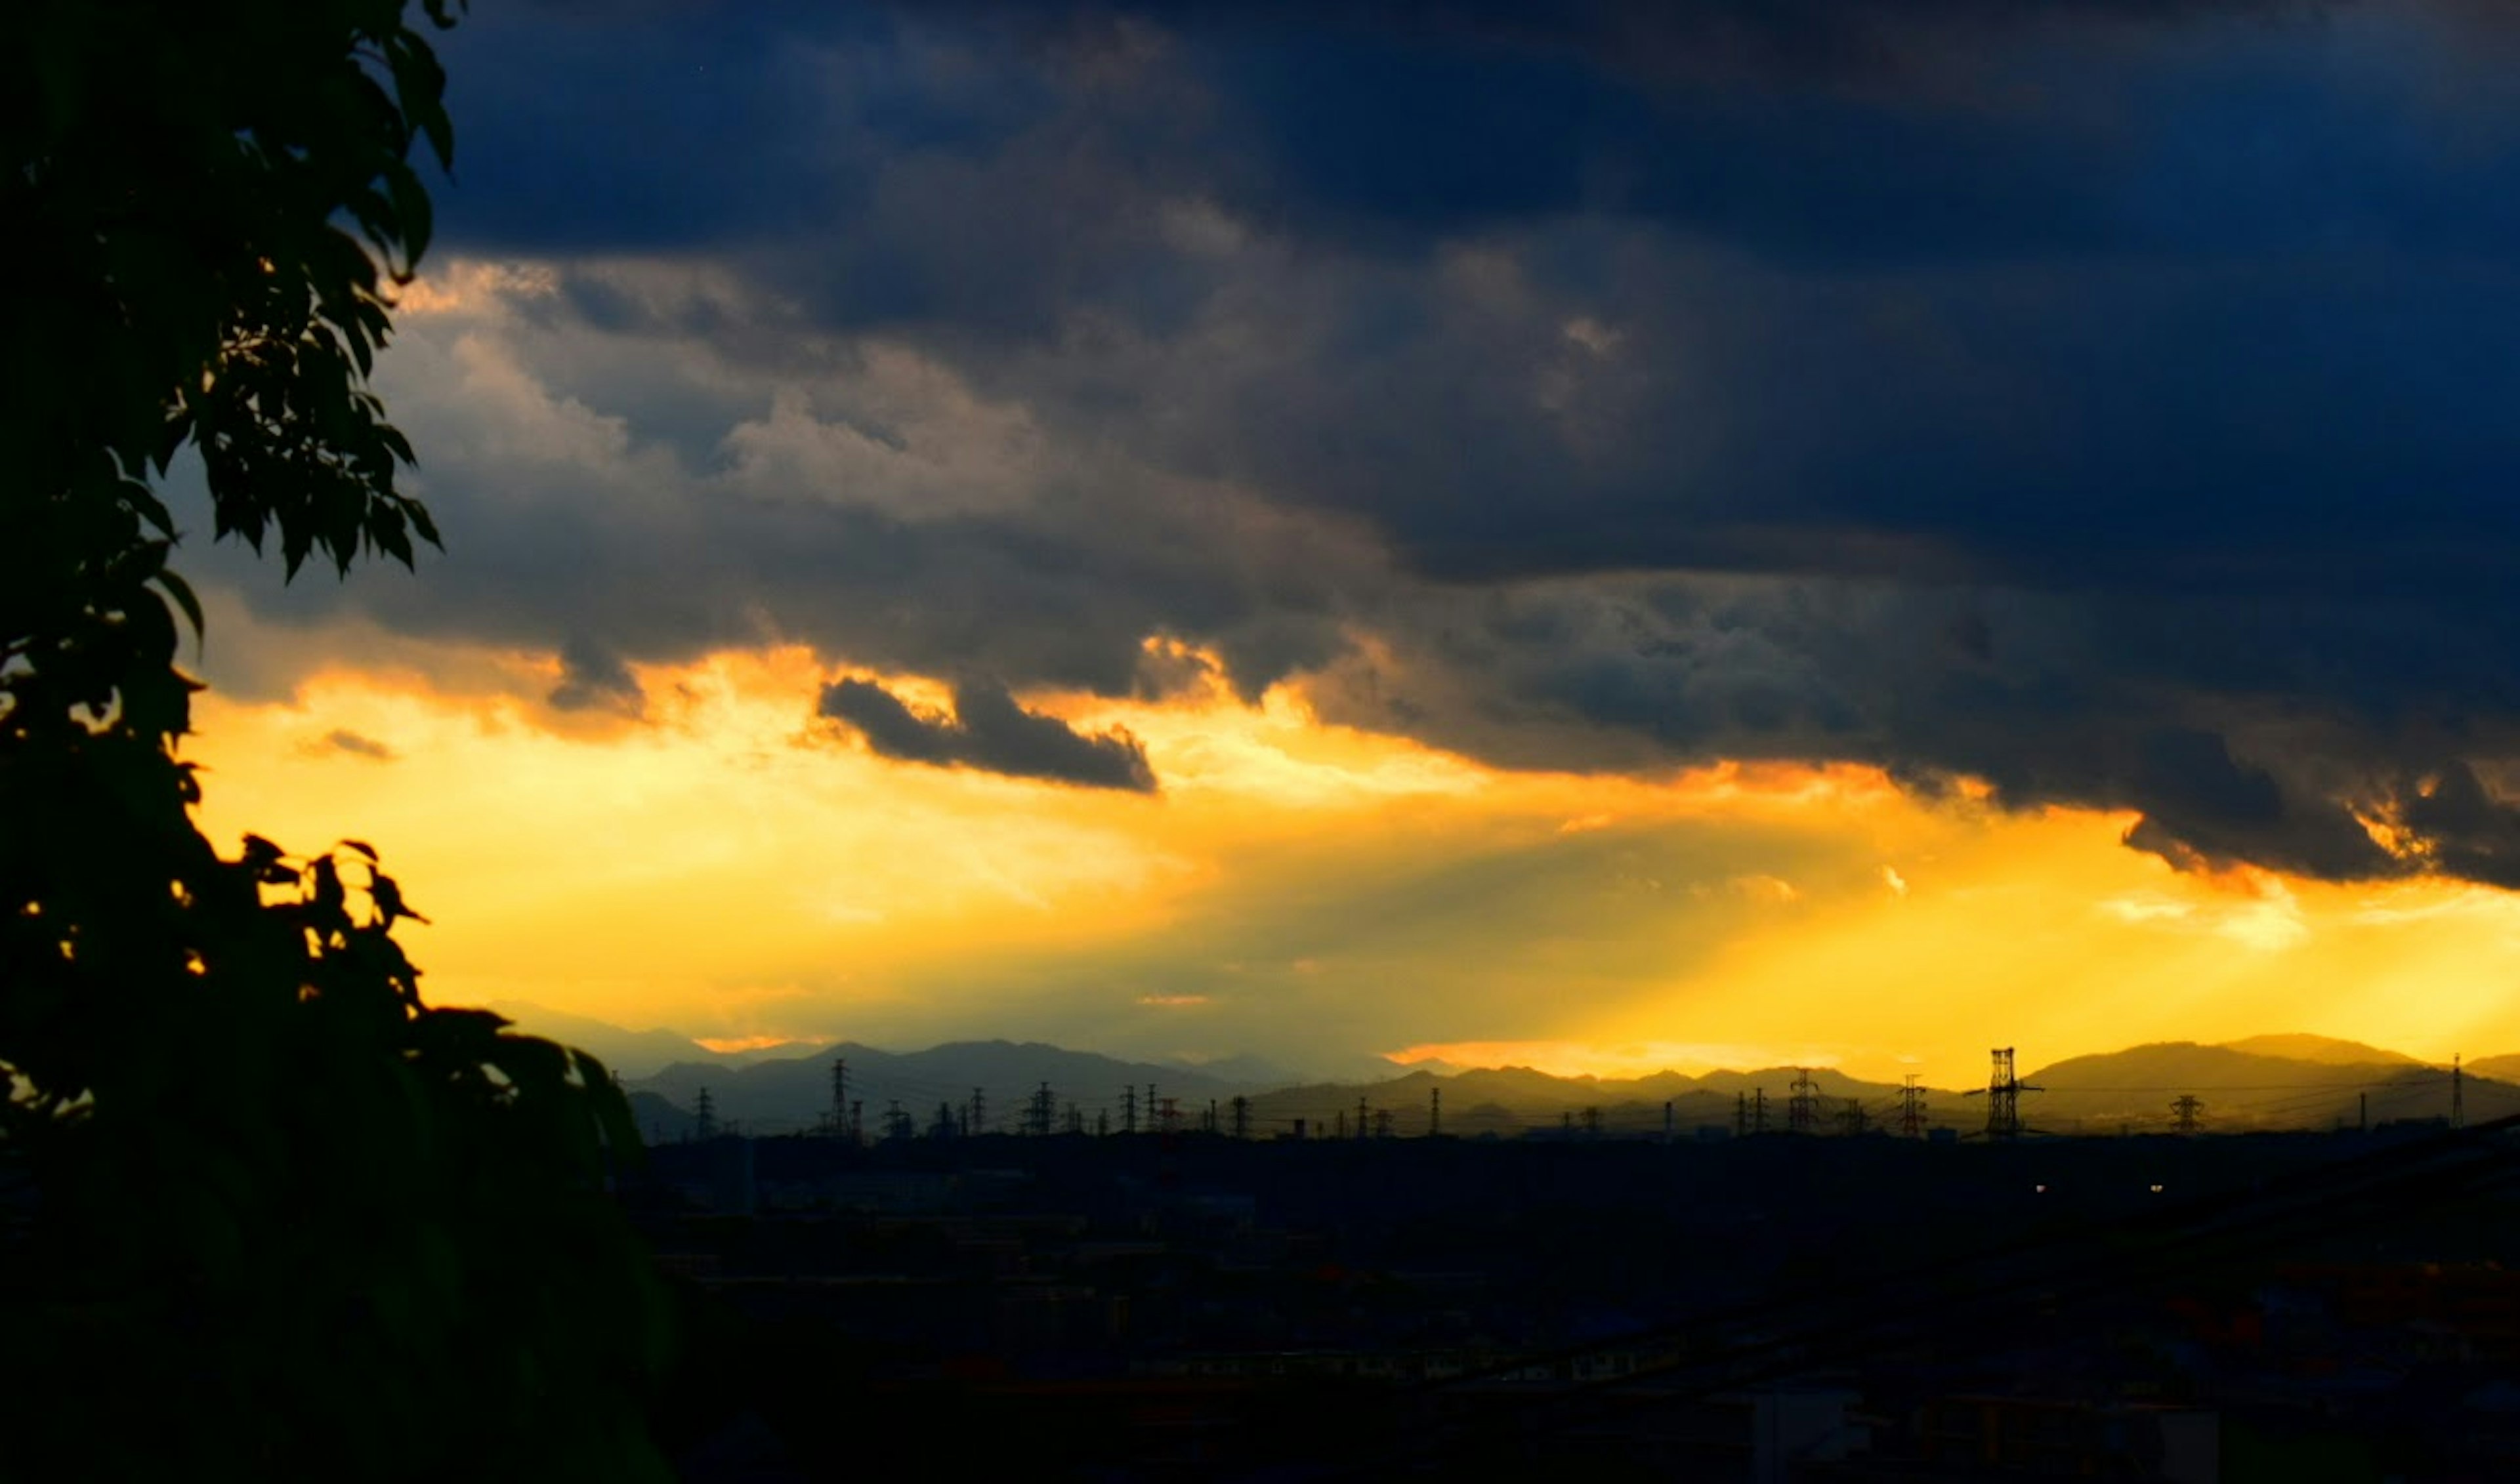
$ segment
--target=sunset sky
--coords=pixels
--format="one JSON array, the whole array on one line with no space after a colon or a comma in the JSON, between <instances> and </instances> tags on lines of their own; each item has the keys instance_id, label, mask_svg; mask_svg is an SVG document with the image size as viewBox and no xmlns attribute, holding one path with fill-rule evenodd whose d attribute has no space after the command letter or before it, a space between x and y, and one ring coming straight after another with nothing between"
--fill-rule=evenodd
<instances>
[{"instance_id":1,"label":"sunset sky","mask_svg":"<svg viewBox=\"0 0 2520 1484\"><path fill-rule=\"evenodd\" d=\"M1340 1073L1387 1057L1610 1072L1808 1061L1965 1084L2006 1044L2025 1067L2138 1042L2307 1029L2443 1057L2520 1050L2520 108L2509 8L2455 0L1737 0L1674 7L1434 0L1386 22L1296 3L603 5L488 0L443 42L459 146L434 246L378 376L448 550L338 582L197 536L184 553L210 607L198 738L213 838L371 839L431 923L407 939L440 1002L515 1001L718 1040L1027 1038L1130 1056L1260 1056Z\"/></svg>"}]
</instances>

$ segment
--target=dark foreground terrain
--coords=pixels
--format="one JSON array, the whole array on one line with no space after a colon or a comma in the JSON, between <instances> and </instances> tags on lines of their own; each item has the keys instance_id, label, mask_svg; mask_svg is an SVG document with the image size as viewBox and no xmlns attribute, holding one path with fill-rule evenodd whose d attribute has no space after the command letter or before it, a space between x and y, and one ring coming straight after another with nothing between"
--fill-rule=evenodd
<instances>
[{"instance_id":1,"label":"dark foreground terrain","mask_svg":"<svg viewBox=\"0 0 2520 1484\"><path fill-rule=\"evenodd\" d=\"M871 1147L808 1137L669 1144L623 1192L686 1297L690 1341L666 1418L688 1479L1291 1479L1412 1476L1780 1481L2099 1477L2198 1481L2520 1479L2520 1230L2509 1132L2407 1126L2362 1134L1924 1143L1879 1138L1236 1141L1211 1136L908 1139Z\"/></svg>"}]
</instances>

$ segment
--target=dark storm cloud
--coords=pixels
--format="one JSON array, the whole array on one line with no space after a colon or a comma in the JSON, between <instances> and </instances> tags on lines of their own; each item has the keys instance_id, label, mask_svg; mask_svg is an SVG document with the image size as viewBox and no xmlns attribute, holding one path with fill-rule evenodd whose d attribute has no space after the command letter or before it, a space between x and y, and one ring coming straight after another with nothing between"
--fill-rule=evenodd
<instances>
[{"instance_id":1,"label":"dark storm cloud","mask_svg":"<svg viewBox=\"0 0 2520 1484\"><path fill-rule=\"evenodd\" d=\"M1723 265L1640 271L1624 304L1625 355L1589 366L1618 423L1600 455L1574 459L1559 422L1506 415L1535 351L1378 397L1385 417L1433 418L1438 394L1494 409L1470 438L1433 457L1383 444L1333 470L1322 442L1252 443L1244 475L1369 507L1418 565L1440 575L1484 578L1634 566L1912 575L2150 591L2310 593L2337 589L2496 590L2520 544L2520 508L2506 498L2520 441L2502 411L2520 397L2520 369L2503 333L2520 307L2520 281L2499 266L2378 256L2297 264L1907 273L1822 282ZM1384 366L1329 375L1311 398L1328 405ZM1340 431L1325 406L1323 439Z\"/></svg>"},{"instance_id":2,"label":"dark storm cloud","mask_svg":"<svg viewBox=\"0 0 2520 1484\"><path fill-rule=\"evenodd\" d=\"M791 639L851 664L1118 694L1163 689L1141 641L1165 634L1214 649L1243 692L1316 670L1331 714L1527 766L1647 768L1713 755L1862 759L1926 789L1974 776L2007 805L2071 804L2139 812L2132 842L2187 865L2245 861L2342 879L2433 869L2499 883L2520 875L2510 764L2520 759L2520 103L2459 78L2495 38L2489 7L2128 0L1729 0L1692 6L1433 4L1388 9L1184 2L1079 6L491 7L448 41L464 152L442 241L557 262L553 292L512 296L477 332L520 357L512 377L442 339L406 395L452 553L420 582L356 599L392 627L554 649L593 632L561 694L600 699L627 662ZM851 699L913 755L944 735L873 688ZM483 431L483 406L548 392L531 427ZM426 400L470 376L497 393Z\"/></svg>"},{"instance_id":3,"label":"dark storm cloud","mask_svg":"<svg viewBox=\"0 0 2520 1484\"><path fill-rule=\"evenodd\" d=\"M324 738L321 745L325 749L371 761L393 761L396 755L392 748L383 742L347 730L336 729Z\"/></svg>"},{"instance_id":4,"label":"dark storm cloud","mask_svg":"<svg viewBox=\"0 0 2520 1484\"><path fill-rule=\"evenodd\" d=\"M1024 256L1062 295L1130 292L1099 219L1108 184L1209 195L1275 229L1405 250L1482 226L1593 210L1659 221L1744 247L1836 262L2000 257L2027 250L2265 241L2384 208L2426 228L2508 238L2510 214L2465 195L2468 175L2392 112L2398 98L2343 98L2319 70L2330 23L2383 8L2282 0L1749 3L1676 7L1425 5L1389 9L1255 5L802 7L513 7L475 17L446 41L467 124L467 161L445 203L448 241L542 249L802 246L825 267L825 308L872 320L930 316L964 323L1026 294ZM1008 228L961 243L931 229L981 212ZM2281 152L2253 147L2272 110L2304 138ZM2228 35L2204 57L2145 43Z\"/></svg>"},{"instance_id":5,"label":"dark storm cloud","mask_svg":"<svg viewBox=\"0 0 2520 1484\"><path fill-rule=\"evenodd\" d=\"M851 678L824 688L818 713L855 728L880 756L939 766L966 766L995 773L1098 787L1153 793L1158 785L1141 744L1124 731L1099 736L1082 736L1056 718L1025 710L998 683L967 682L956 687L953 717L921 714L878 684Z\"/></svg>"},{"instance_id":6,"label":"dark storm cloud","mask_svg":"<svg viewBox=\"0 0 2520 1484\"><path fill-rule=\"evenodd\" d=\"M1631 565L1902 572L1928 557L1973 578L2221 586L2270 577L2319 583L2386 501L2395 540L2430 538L2494 580L2513 529L2500 490L2515 372L2498 328L2520 289L2520 165L2509 105L2430 117L2415 83L2388 74L2338 86L2354 5L1927 2L1584 8L1535 19L1482 4L1410 7L1405 21L1312 22L1303 7L1146 5L1001 10L679 12L638 26L533 9L454 34L478 52L467 116L481 145L445 213L453 240L566 248L718 247L827 325L1041 339L1089 310L1171 339L1234 288L1233 270L1170 248L1145 226L1171 198L1209 200L1275 239L1374 254L1526 229L1522 268L1545 308L1625 330L1624 407L1602 456L1571 461L1561 426L1531 415L1524 374L1555 326L1467 327L1415 278L1360 284L1324 338L1270 366L1208 366L1216 427L1178 418L1158 387L1102 378L1047 391L1138 436L1177 435L1215 471L1380 522L1415 563L1439 575L1485 577ZM2002 77L1997 97L1900 82L1947 53ZM1682 233L1656 252L1574 222L1620 222ZM2200 31L2223 43L2158 56L2137 42ZM597 112L565 129L538 112L583 102ZM590 318L638 311L577 288ZM1855 95L1816 84L1851 74L1889 79ZM683 328L714 337L735 328L700 315Z\"/></svg>"},{"instance_id":7,"label":"dark storm cloud","mask_svg":"<svg viewBox=\"0 0 2520 1484\"><path fill-rule=\"evenodd\" d=\"M2080 596L1833 579L1629 577L1434 593L1391 629L1410 638L1389 655L1338 666L1314 696L1327 719L1401 731L1516 766L1642 769L1670 758L1840 759L1877 764L1921 792L1944 792L1964 777L1984 781L2005 808L2062 803L2141 814L2128 841L2184 867L2252 864L2331 879L2388 877L2429 869L2495 882L2508 876L2520 826L2506 793L2441 760L2520 756L2520 701L2508 670L2485 671L2487 658L2519 648L2509 636L2432 649L2436 620L2418 610L2265 605L2220 598L2114 605ZM2381 684L2393 653L2406 660L2395 687Z\"/></svg>"},{"instance_id":8,"label":"dark storm cloud","mask_svg":"<svg viewBox=\"0 0 2520 1484\"><path fill-rule=\"evenodd\" d=\"M635 717L645 709L645 693L621 656L605 646L580 635L570 637L560 652L563 679L548 696L548 703L561 710L608 710Z\"/></svg>"},{"instance_id":9,"label":"dark storm cloud","mask_svg":"<svg viewBox=\"0 0 2520 1484\"><path fill-rule=\"evenodd\" d=\"M2403 794L2399 820L2426 842L2429 864L2450 875L2520 890L2520 811L2489 794L2474 769L2464 762L2452 761L2435 777L2424 779Z\"/></svg>"}]
</instances>

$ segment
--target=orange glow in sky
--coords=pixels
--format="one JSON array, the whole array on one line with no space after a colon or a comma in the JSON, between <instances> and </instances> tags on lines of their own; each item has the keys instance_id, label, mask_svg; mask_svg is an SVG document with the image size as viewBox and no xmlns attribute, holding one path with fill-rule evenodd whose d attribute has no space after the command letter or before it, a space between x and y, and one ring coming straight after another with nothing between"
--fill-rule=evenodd
<instances>
[{"instance_id":1,"label":"orange glow in sky","mask_svg":"<svg viewBox=\"0 0 2520 1484\"><path fill-rule=\"evenodd\" d=\"M2249 873L2207 880L2121 845L2130 819L2075 810L2005 816L1977 795L1927 804L1867 768L1719 765L1646 779L1498 771L1405 741L1322 724L1290 685L1248 706L1213 683L1157 702L1025 696L1088 732L1122 725L1143 742L1164 788L1151 797L891 762L811 712L819 686L841 675L800 649L729 652L638 673L650 701L642 718L556 712L541 700L559 672L548 656L409 646L389 665L321 671L282 702L202 697L192 754L208 765L203 824L224 847L248 828L307 851L349 833L374 842L431 926L410 929L428 994L443 1002L525 1001L636 1027L662 1023L725 1049L837 1037L901 1048L994 1035L1135 1055L1427 1059L1605 1074L1815 1061L1880 1078L1913 1070L1946 1087L1978 1079L1988 1045L2020 1046L2025 1066L2140 1042L2305 1029L2444 1057L2520 1049L2520 1011L2502 989L2520 960L2520 901L2440 881L2345 888Z\"/></svg>"}]
</instances>

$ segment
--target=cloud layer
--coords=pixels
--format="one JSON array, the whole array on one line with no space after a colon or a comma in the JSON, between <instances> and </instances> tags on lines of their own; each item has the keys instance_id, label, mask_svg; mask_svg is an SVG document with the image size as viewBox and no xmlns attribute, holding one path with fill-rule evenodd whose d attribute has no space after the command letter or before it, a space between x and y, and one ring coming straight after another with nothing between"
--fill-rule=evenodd
<instances>
[{"instance_id":1,"label":"cloud layer","mask_svg":"<svg viewBox=\"0 0 2520 1484\"><path fill-rule=\"evenodd\" d=\"M1927 793L1983 779L2002 803L2135 810L2132 843L2186 866L2246 862L2332 879L2438 873L2520 885L2520 440L2506 412L2520 397L2520 104L2485 81L2510 42L2491 9L2466 5L1803 0L1668 8L1418 5L1404 21L1220 2L1078 7L496 7L449 37L462 173L444 192L442 298L412 310L383 381L453 548L419 580L281 592L223 557L213 566L267 614L311 621L352 605L385 627L562 653L559 704L637 712L632 664L792 640L846 667L972 679L950 725L855 681L821 697L890 756L1146 788L1145 762L1022 709L1026 691L1160 692L1149 637L1209 649L1245 696L1292 679L1327 715L1518 766L1642 771L1720 756L1869 761Z\"/></svg>"}]
</instances>

